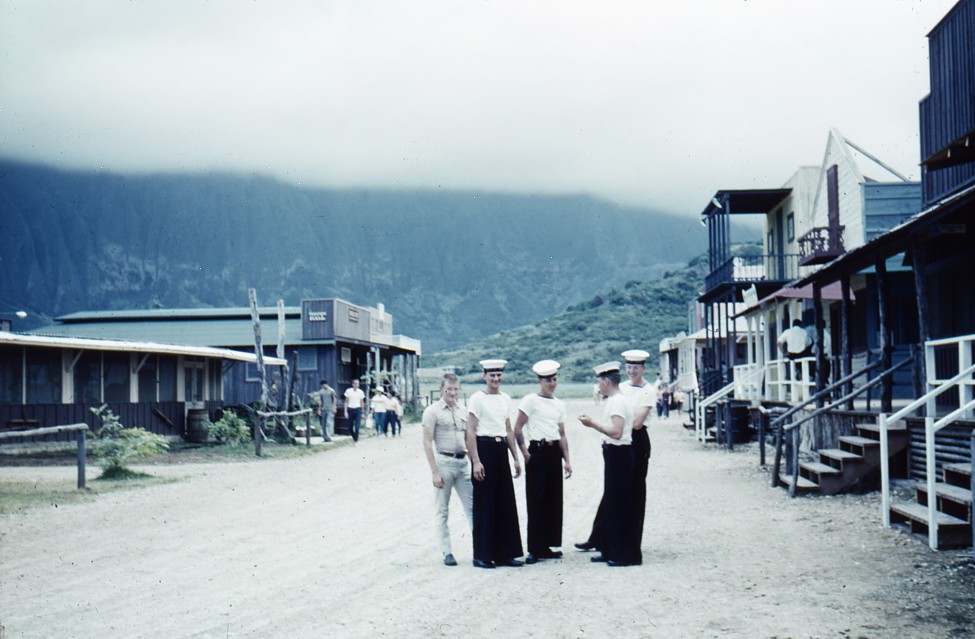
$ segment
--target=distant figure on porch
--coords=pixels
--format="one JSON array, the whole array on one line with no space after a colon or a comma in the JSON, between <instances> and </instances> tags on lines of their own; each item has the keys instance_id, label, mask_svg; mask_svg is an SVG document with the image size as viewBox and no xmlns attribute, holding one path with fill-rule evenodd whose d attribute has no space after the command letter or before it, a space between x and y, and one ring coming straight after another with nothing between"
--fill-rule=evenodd
<instances>
[{"instance_id":1,"label":"distant figure on porch","mask_svg":"<svg viewBox=\"0 0 975 639\"><path fill-rule=\"evenodd\" d=\"M778 346L783 355L791 359L806 357L810 355L813 342L808 333L802 326L801 320L797 319L793 321L791 327L782 333L778 340Z\"/></svg>"}]
</instances>

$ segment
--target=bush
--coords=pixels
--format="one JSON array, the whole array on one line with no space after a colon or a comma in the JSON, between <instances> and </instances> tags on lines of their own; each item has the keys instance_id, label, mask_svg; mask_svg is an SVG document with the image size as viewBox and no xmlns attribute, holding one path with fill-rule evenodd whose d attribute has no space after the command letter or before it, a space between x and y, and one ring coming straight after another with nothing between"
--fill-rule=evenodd
<instances>
[{"instance_id":1,"label":"bush","mask_svg":"<svg viewBox=\"0 0 975 639\"><path fill-rule=\"evenodd\" d=\"M163 436L149 432L142 428L125 428L115 414L104 403L101 407L89 409L101 420L102 425L95 433L97 440L93 443L92 450L103 468L102 478L123 478L132 475L125 467L127 463L140 459L159 456L168 451L168 443Z\"/></svg>"},{"instance_id":2,"label":"bush","mask_svg":"<svg viewBox=\"0 0 975 639\"><path fill-rule=\"evenodd\" d=\"M245 420L236 414L230 411L224 411L217 422L207 422L206 427L211 436L217 441L235 446L247 441L251 439L251 433L250 428Z\"/></svg>"}]
</instances>

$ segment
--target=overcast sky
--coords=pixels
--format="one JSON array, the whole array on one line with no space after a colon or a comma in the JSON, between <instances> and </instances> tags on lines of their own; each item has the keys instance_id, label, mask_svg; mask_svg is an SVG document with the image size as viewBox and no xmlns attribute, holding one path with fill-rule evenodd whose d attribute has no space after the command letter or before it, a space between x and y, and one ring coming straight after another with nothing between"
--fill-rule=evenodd
<instances>
[{"instance_id":1,"label":"overcast sky","mask_svg":"<svg viewBox=\"0 0 975 639\"><path fill-rule=\"evenodd\" d=\"M68 167L98 167L115 172L225 170L260 172L305 185L502 190L529 193L582 193L683 214L698 214L718 188L780 187L799 165L820 165L830 126L909 177L919 177L918 103L929 91L926 36L956 0L311 0L307 1L183 0L0 0L0 155Z\"/></svg>"}]
</instances>

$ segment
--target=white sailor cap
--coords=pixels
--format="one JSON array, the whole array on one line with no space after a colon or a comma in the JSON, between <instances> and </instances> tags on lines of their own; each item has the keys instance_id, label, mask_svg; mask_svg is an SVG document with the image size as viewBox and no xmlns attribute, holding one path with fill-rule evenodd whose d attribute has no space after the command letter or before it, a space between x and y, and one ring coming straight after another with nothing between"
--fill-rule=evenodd
<instances>
[{"instance_id":1,"label":"white sailor cap","mask_svg":"<svg viewBox=\"0 0 975 639\"><path fill-rule=\"evenodd\" d=\"M552 360L541 360L533 365L532 369L535 374L540 377L551 377L556 375L561 365L559 362Z\"/></svg>"},{"instance_id":2,"label":"white sailor cap","mask_svg":"<svg viewBox=\"0 0 975 639\"><path fill-rule=\"evenodd\" d=\"M593 369L597 376L601 376L620 371L620 366L619 362L612 361L614 362L607 362L603 364L597 366Z\"/></svg>"},{"instance_id":3,"label":"white sailor cap","mask_svg":"<svg viewBox=\"0 0 975 639\"><path fill-rule=\"evenodd\" d=\"M650 355L647 351L635 349L625 351L621 354L622 356L628 364L644 364Z\"/></svg>"},{"instance_id":4,"label":"white sailor cap","mask_svg":"<svg viewBox=\"0 0 975 639\"><path fill-rule=\"evenodd\" d=\"M485 373L499 371L503 371L508 360L498 359L486 359L479 362Z\"/></svg>"}]
</instances>

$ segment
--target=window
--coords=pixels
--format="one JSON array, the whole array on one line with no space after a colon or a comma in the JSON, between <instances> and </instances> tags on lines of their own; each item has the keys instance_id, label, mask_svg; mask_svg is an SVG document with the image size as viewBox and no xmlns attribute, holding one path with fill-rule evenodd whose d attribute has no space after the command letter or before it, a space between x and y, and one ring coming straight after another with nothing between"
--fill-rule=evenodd
<instances>
[{"instance_id":1,"label":"window","mask_svg":"<svg viewBox=\"0 0 975 639\"><path fill-rule=\"evenodd\" d=\"M208 361L207 371L208 381L209 399L214 400L223 400L222 385L222 368L220 360L212 359Z\"/></svg>"},{"instance_id":2,"label":"window","mask_svg":"<svg viewBox=\"0 0 975 639\"><path fill-rule=\"evenodd\" d=\"M159 360L159 401L177 401L177 358L162 356Z\"/></svg>"},{"instance_id":3,"label":"window","mask_svg":"<svg viewBox=\"0 0 975 639\"><path fill-rule=\"evenodd\" d=\"M74 367L74 403L79 403L97 405L101 403L101 353L88 351L83 353L78 359Z\"/></svg>"},{"instance_id":4,"label":"window","mask_svg":"<svg viewBox=\"0 0 975 639\"><path fill-rule=\"evenodd\" d=\"M318 365L317 348L315 347L301 347L297 349L297 368L301 371L313 371L317 370Z\"/></svg>"},{"instance_id":5,"label":"window","mask_svg":"<svg viewBox=\"0 0 975 639\"><path fill-rule=\"evenodd\" d=\"M157 384L158 382L157 357L151 354L139 370L138 377L138 401L145 402L157 401Z\"/></svg>"},{"instance_id":6,"label":"window","mask_svg":"<svg viewBox=\"0 0 975 639\"><path fill-rule=\"evenodd\" d=\"M2 347L0 351L0 404L21 404L23 397L23 383L22 374L23 352L22 348Z\"/></svg>"},{"instance_id":7,"label":"window","mask_svg":"<svg viewBox=\"0 0 975 639\"><path fill-rule=\"evenodd\" d=\"M130 355L126 353L103 353L104 402L130 402Z\"/></svg>"},{"instance_id":8,"label":"window","mask_svg":"<svg viewBox=\"0 0 975 639\"><path fill-rule=\"evenodd\" d=\"M61 371L61 352L53 349L46 349L42 351L28 352L26 359L26 402L30 404L35 403L61 403L61 388L62 384Z\"/></svg>"},{"instance_id":9,"label":"window","mask_svg":"<svg viewBox=\"0 0 975 639\"><path fill-rule=\"evenodd\" d=\"M795 232L794 213L790 212L787 217L787 234L789 243L795 241Z\"/></svg>"},{"instance_id":10,"label":"window","mask_svg":"<svg viewBox=\"0 0 975 639\"><path fill-rule=\"evenodd\" d=\"M249 382L259 382L261 378L260 377L260 373L256 363L250 362L246 362L245 380Z\"/></svg>"}]
</instances>

